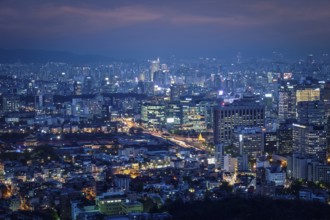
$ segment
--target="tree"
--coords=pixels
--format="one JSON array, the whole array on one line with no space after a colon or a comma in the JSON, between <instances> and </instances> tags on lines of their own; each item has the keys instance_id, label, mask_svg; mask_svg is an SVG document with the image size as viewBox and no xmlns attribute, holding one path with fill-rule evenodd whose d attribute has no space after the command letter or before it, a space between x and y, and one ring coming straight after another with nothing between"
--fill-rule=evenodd
<instances>
[{"instance_id":1,"label":"tree","mask_svg":"<svg viewBox=\"0 0 330 220\"><path fill-rule=\"evenodd\" d=\"M222 181L220 186L219 189L224 191L230 193L232 192L233 188L230 184L229 186L229 183L225 181Z\"/></svg>"},{"instance_id":2,"label":"tree","mask_svg":"<svg viewBox=\"0 0 330 220\"><path fill-rule=\"evenodd\" d=\"M291 184L290 189L291 193L297 196L299 195L299 192L302 188L302 182L298 180L294 180Z\"/></svg>"}]
</instances>

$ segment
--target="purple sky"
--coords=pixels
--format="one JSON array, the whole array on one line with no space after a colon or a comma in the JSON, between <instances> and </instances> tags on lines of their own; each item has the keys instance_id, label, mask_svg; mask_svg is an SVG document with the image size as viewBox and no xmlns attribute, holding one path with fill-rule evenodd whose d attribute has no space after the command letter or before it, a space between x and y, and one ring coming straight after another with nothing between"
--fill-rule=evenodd
<instances>
[{"instance_id":1,"label":"purple sky","mask_svg":"<svg viewBox=\"0 0 330 220\"><path fill-rule=\"evenodd\" d=\"M312 0L279 0L273 1L241 0L237 1L205 0L156 0L148 1L133 0L129 1L121 0L51 0L0 0L0 48L15 49L19 48L63 50L80 53L104 54L114 57L130 57L143 58L175 54L182 57L201 56L213 56L217 57L232 56L239 51L244 55L270 56L272 51L279 51L289 55L330 52L330 1Z\"/></svg>"}]
</instances>

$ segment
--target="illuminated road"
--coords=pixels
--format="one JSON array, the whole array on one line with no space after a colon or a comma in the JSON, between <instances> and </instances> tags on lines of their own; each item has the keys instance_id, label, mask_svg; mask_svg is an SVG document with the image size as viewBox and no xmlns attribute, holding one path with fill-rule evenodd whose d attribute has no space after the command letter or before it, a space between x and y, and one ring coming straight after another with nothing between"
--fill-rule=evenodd
<instances>
[{"instance_id":1,"label":"illuminated road","mask_svg":"<svg viewBox=\"0 0 330 220\"><path fill-rule=\"evenodd\" d=\"M164 137L161 132L159 132L151 131L134 122L132 119L133 118L120 118L121 122L128 128L124 130L128 130L133 127L145 129L143 131L143 133L151 135L159 138L168 140L183 148L193 148L197 150L207 151L204 146L196 140L196 141L194 144L194 145L188 143L188 141L186 141L184 137L176 136L169 134L168 133L169 136Z\"/></svg>"}]
</instances>

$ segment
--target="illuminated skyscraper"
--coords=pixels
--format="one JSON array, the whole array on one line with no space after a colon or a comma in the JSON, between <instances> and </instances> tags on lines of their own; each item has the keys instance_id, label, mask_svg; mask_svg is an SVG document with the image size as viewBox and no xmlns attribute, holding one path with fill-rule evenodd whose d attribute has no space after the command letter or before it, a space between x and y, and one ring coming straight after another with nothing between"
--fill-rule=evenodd
<instances>
[{"instance_id":1,"label":"illuminated skyscraper","mask_svg":"<svg viewBox=\"0 0 330 220\"><path fill-rule=\"evenodd\" d=\"M73 87L74 85L74 95L81 95L82 93L82 83L79 81L75 81Z\"/></svg>"},{"instance_id":2,"label":"illuminated skyscraper","mask_svg":"<svg viewBox=\"0 0 330 220\"><path fill-rule=\"evenodd\" d=\"M321 154L325 157L326 143L326 131L324 126L303 125L299 124L293 124L293 151L299 153L307 154L312 155Z\"/></svg>"},{"instance_id":3,"label":"illuminated skyscraper","mask_svg":"<svg viewBox=\"0 0 330 220\"><path fill-rule=\"evenodd\" d=\"M174 84L171 86L170 95L170 100L173 101L180 101L180 97L187 94L187 86L180 84Z\"/></svg>"},{"instance_id":4,"label":"illuminated skyscraper","mask_svg":"<svg viewBox=\"0 0 330 220\"><path fill-rule=\"evenodd\" d=\"M293 133L293 122L297 122L296 121L295 119L289 119L291 120L287 120L284 122L279 124L279 128L277 131L278 145L277 143L278 148L278 152L281 154L292 153L293 149L292 148L293 137L292 139Z\"/></svg>"},{"instance_id":5,"label":"illuminated skyscraper","mask_svg":"<svg viewBox=\"0 0 330 220\"><path fill-rule=\"evenodd\" d=\"M318 100L314 101L306 101L298 102L297 107L297 119L298 123L306 125L321 125L325 124L325 116L324 103L321 101Z\"/></svg>"},{"instance_id":6,"label":"illuminated skyscraper","mask_svg":"<svg viewBox=\"0 0 330 220\"><path fill-rule=\"evenodd\" d=\"M150 81L154 81L154 73L160 70L160 62L159 57L157 60L151 61L150 70Z\"/></svg>"},{"instance_id":7,"label":"illuminated skyscraper","mask_svg":"<svg viewBox=\"0 0 330 220\"><path fill-rule=\"evenodd\" d=\"M3 112L10 112L19 111L19 109L21 105L19 96L15 95L4 95L2 98L2 104Z\"/></svg>"},{"instance_id":8,"label":"illuminated skyscraper","mask_svg":"<svg viewBox=\"0 0 330 220\"><path fill-rule=\"evenodd\" d=\"M168 78L168 74L164 71L158 71L154 72L153 76L153 80L155 84L156 85L161 86L165 86L169 82Z\"/></svg>"},{"instance_id":9,"label":"illuminated skyscraper","mask_svg":"<svg viewBox=\"0 0 330 220\"><path fill-rule=\"evenodd\" d=\"M262 138L263 134L261 129L260 127L256 127L250 128L238 127L233 133L233 142L237 150L239 151L240 155L246 154L250 156L254 156L260 155L263 150L262 142Z\"/></svg>"},{"instance_id":10,"label":"illuminated skyscraper","mask_svg":"<svg viewBox=\"0 0 330 220\"><path fill-rule=\"evenodd\" d=\"M215 144L229 144L232 142L233 132L235 128L240 126L247 127L260 127L264 126L264 106L257 100L253 97L249 97L245 96L245 97L230 104L219 106L214 109L214 140Z\"/></svg>"},{"instance_id":11,"label":"illuminated skyscraper","mask_svg":"<svg viewBox=\"0 0 330 220\"><path fill-rule=\"evenodd\" d=\"M323 90L323 99L325 107L325 113L326 117L330 116L330 82L326 82Z\"/></svg>"},{"instance_id":12,"label":"illuminated skyscraper","mask_svg":"<svg viewBox=\"0 0 330 220\"><path fill-rule=\"evenodd\" d=\"M302 83L297 86L296 93L296 103L303 101L309 101L320 100L321 95L320 90L320 85L317 80L316 80L312 78L306 78Z\"/></svg>"},{"instance_id":13,"label":"illuminated skyscraper","mask_svg":"<svg viewBox=\"0 0 330 220\"><path fill-rule=\"evenodd\" d=\"M320 100L320 88L306 88L302 87L302 88L297 89L296 94L296 103L304 101L309 101Z\"/></svg>"},{"instance_id":14,"label":"illuminated skyscraper","mask_svg":"<svg viewBox=\"0 0 330 220\"><path fill-rule=\"evenodd\" d=\"M139 74L139 79L137 80L141 81L145 81L145 72L144 71Z\"/></svg>"},{"instance_id":15,"label":"illuminated skyscraper","mask_svg":"<svg viewBox=\"0 0 330 220\"><path fill-rule=\"evenodd\" d=\"M278 113L278 117L280 122L284 122L287 119L292 119L296 117L296 93L295 89L296 89L296 82L292 82L288 81L290 82L283 82L279 89L279 94Z\"/></svg>"},{"instance_id":16,"label":"illuminated skyscraper","mask_svg":"<svg viewBox=\"0 0 330 220\"><path fill-rule=\"evenodd\" d=\"M86 94L92 94L93 92L93 84L94 82L92 77L91 76L87 76L86 78L85 76L83 87L83 93Z\"/></svg>"}]
</instances>

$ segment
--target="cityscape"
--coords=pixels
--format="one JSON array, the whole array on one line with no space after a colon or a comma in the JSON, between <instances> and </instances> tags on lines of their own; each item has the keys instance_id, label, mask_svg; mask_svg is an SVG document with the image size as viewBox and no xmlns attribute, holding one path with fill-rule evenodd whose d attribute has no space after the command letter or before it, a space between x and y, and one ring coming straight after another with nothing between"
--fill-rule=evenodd
<instances>
[{"instance_id":1,"label":"cityscape","mask_svg":"<svg viewBox=\"0 0 330 220\"><path fill-rule=\"evenodd\" d=\"M317 4L304 1L283 2L241 1L227 4L223 1L171 1L167 2L101 1L96 5L89 2L46 1L40 4L32 0L24 2L6 0L0 3L0 75L0 219L40 220L44 219L63 220L111 220L240 219L330 219L330 77L329 36L330 5L322 0Z\"/></svg>"}]
</instances>

